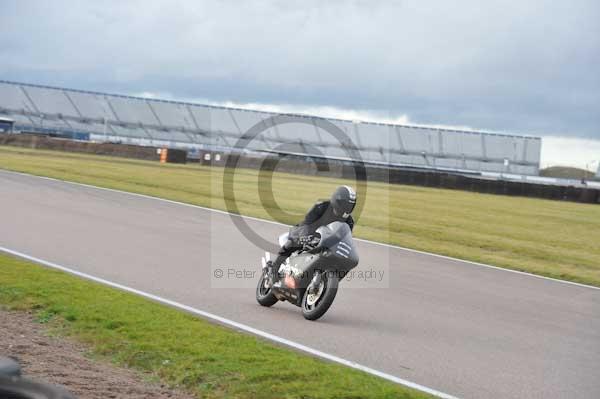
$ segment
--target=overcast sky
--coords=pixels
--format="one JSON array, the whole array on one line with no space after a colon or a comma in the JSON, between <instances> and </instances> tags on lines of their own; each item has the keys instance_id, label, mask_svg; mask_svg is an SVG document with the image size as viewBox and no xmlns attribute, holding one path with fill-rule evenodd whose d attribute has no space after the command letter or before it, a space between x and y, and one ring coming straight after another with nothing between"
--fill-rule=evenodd
<instances>
[{"instance_id":1,"label":"overcast sky","mask_svg":"<svg viewBox=\"0 0 600 399\"><path fill-rule=\"evenodd\" d=\"M359 1L244 2L234 1L22 1L0 1L0 75L2 79L104 91L223 103L266 105L302 110L324 110L328 112L413 123L471 127L477 129L592 139L600 139L600 2L596 0L550 1L399 1L393 2Z\"/></svg>"}]
</instances>

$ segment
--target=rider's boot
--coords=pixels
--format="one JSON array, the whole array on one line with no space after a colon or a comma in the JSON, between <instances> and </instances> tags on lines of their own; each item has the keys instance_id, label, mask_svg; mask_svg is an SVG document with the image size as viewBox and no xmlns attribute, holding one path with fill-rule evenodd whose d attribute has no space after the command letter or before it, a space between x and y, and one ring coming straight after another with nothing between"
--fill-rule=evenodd
<instances>
[{"instance_id":1,"label":"rider's boot","mask_svg":"<svg viewBox=\"0 0 600 399\"><path fill-rule=\"evenodd\" d=\"M267 264L268 270L268 274L271 280L271 284L273 284L279 281L279 269L281 265L287 258L287 256L280 255L274 260L276 261L268 261Z\"/></svg>"}]
</instances>

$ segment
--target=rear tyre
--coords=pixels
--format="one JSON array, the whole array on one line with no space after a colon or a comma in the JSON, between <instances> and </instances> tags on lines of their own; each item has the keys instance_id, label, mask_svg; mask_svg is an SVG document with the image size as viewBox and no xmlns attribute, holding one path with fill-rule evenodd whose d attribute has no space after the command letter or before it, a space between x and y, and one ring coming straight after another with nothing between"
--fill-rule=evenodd
<instances>
[{"instance_id":1,"label":"rear tyre","mask_svg":"<svg viewBox=\"0 0 600 399\"><path fill-rule=\"evenodd\" d=\"M317 320L325 314L335 299L337 292L339 280L336 274L330 272L322 274L321 281L322 289L320 288L316 291L320 293L316 298L314 294L310 294L308 289L306 290L302 300L302 312L305 319L310 320Z\"/></svg>"},{"instance_id":2,"label":"rear tyre","mask_svg":"<svg viewBox=\"0 0 600 399\"><path fill-rule=\"evenodd\" d=\"M274 295L271 287L267 287L265 286L268 281L268 277L266 271L263 271L259 279L258 284L256 290L256 300L261 306L270 307L279 301Z\"/></svg>"}]
</instances>

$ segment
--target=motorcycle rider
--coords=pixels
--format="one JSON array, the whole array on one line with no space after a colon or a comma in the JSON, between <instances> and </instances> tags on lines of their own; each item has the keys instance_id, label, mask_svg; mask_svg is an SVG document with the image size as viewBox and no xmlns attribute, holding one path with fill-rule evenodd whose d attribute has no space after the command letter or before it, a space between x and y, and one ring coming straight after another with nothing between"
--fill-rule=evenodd
<instances>
[{"instance_id":1,"label":"motorcycle rider","mask_svg":"<svg viewBox=\"0 0 600 399\"><path fill-rule=\"evenodd\" d=\"M274 262L268 262L269 274L272 283L277 281L277 273L280 267L293 252L302 248L313 239L315 231L320 227L336 221L346 222L352 231L354 225L354 221L351 214L356 204L357 197L356 193L352 187L343 185L337 188L332 195L330 200L316 202L305 216L304 220L290 229L288 241L279 249L278 256Z\"/></svg>"}]
</instances>

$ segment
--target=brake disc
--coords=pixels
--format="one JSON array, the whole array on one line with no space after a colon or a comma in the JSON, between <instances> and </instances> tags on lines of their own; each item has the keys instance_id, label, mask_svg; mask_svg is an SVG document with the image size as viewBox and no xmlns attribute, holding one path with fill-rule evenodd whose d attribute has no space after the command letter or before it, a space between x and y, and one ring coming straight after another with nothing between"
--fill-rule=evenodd
<instances>
[{"instance_id":1,"label":"brake disc","mask_svg":"<svg viewBox=\"0 0 600 399\"><path fill-rule=\"evenodd\" d=\"M318 301L322 294L324 290L324 281L322 280L316 293L307 295L307 305L312 306Z\"/></svg>"}]
</instances>

